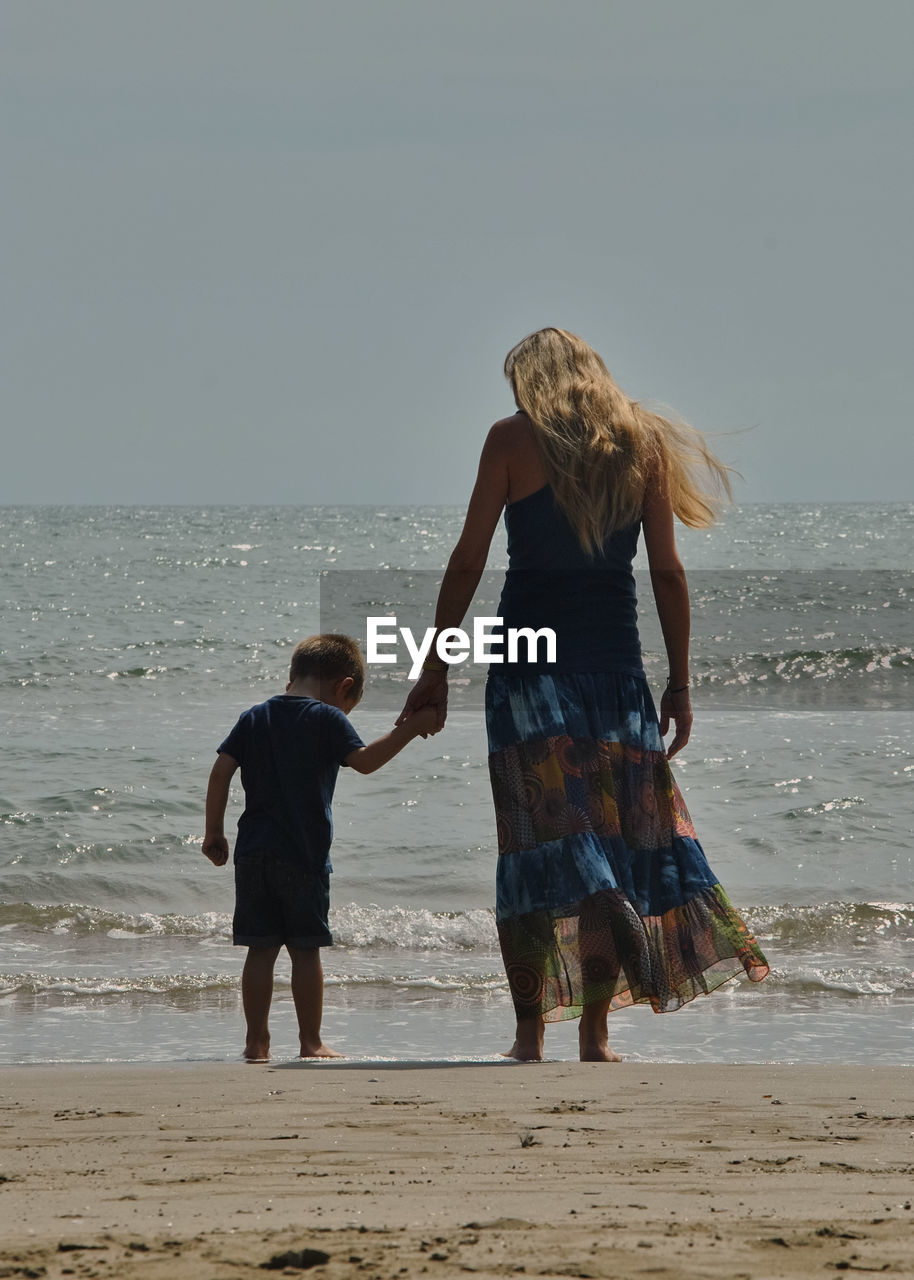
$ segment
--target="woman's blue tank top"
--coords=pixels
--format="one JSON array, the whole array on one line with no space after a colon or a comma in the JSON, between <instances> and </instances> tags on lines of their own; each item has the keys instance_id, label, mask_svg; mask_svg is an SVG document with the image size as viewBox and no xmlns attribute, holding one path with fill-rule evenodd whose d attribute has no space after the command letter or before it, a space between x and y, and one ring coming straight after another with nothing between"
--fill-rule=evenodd
<instances>
[{"instance_id":1,"label":"woman's blue tank top","mask_svg":"<svg viewBox=\"0 0 914 1280\"><path fill-rule=\"evenodd\" d=\"M609 535L600 551L592 556L585 553L571 524L556 502L549 484L505 508L509 563L498 611L505 627L551 628L556 634L556 663L526 662L527 645L520 644L518 662L492 669L519 672L588 672L611 671L643 676L637 617L636 585L632 567L640 530L640 520ZM544 656L545 648L541 642L537 651Z\"/></svg>"}]
</instances>

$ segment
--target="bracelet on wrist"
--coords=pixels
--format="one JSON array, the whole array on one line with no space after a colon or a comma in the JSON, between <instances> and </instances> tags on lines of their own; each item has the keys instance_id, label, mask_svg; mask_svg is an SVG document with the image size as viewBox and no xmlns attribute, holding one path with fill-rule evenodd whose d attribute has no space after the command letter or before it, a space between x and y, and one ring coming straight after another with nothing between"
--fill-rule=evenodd
<instances>
[{"instance_id":1,"label":"bracelet on wrist","mask_svg":"<svg viewBox=\"0 0 914 1280\"><path fill-rule=\"evenodd\" d=\"M666 692L672 695L677 694L690 689L690 682L687 682L683 685L675 688L671 688L671 678L668 678L665 691Z\"/></svg>"}]
</instances>

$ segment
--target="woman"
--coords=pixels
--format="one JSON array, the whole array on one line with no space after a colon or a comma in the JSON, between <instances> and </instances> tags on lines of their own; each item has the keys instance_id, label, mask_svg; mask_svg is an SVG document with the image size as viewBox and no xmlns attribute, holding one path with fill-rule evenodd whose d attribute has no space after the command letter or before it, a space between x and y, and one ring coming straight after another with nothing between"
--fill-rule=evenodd
<instances>
[{"instance_id":1,"label":"woman","mask_svg":"<svg viewBox=\"0 0 914 1280\"><path fill-rule=\"evenodd\" d=\"M715 518L709 490L729 492L727 471L694 430L648 412L621 393L597 353L572 333L549 327L528 336L509 353L504 366L519 412L493 425L485 444L464 527L443 579L435 619L436 629L459 626L473 598L502 509L507 525L509 565L499 611L505 627L550 627L556 632L556 661L491 665L485 694L490 770L498 827L497 926L517 1018L516 1040L507 1056L529 1061L542 1058L544 1022L580 1016L580 1059L618 1062L608 1043L607 1016L611 1009L649 1002L656 1012L670 1011L743 971L758 982L769 973L765 958L710 870L667 762L688 743L692 722L689 692L689 604L686 578L674 543L674 515L690 526L705 527ZM632 565L640 528L670 665L658 721L642 668ZM409 697L400 719L431 702L443 724L447 703L447 663L430 658ZM676 732L666 753L662 741L672 721Z\"/></svg>"}]
</instances>

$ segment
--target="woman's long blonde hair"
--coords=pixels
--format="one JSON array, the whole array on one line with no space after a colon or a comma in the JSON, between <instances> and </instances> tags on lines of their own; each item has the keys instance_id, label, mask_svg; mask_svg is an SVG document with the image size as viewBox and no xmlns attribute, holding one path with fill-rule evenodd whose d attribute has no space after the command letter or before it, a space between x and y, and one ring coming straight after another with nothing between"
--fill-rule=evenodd
<instances>
[{"instance_id":1,"label":"woman's long blonde hair","mask_svg":"<svg viewBox=\"0 0 914 1280\"><path fill-rule=\"evenodd\" d=\"M647 483L655 483L670 497L675 515L689 527L707 527L716 517L716 499L731 496L729 469L710 451L699 432L686 424L661 417L629 399L615 383L598 353L573 333L549 327L528 335L507 354L504 369L518 404L533 425L549 481L557 501L577 533L583 549L592 554L600 548L610 532L630 524L640 517Z\"/></svg>"}]
</instances>

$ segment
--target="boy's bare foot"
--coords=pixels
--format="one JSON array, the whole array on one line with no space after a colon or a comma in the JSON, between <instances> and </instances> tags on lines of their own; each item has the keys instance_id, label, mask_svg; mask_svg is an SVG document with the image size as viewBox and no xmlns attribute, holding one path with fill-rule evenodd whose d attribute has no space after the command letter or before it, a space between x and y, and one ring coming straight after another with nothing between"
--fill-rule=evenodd
<instances>
[{"instance_id":1,"label":"boy's bare foot","mask_svg":"<svg viewBox=\"0 0 914 1280\"><path fill-rule=\"evenodd\" d=\"M303 1044L300 1047L300 1057L305 1058L341 1058L345 1056L320 1042L317 1046L310 1046Z\"/></svg>"},{"instance_id":2,"label":"boy's bare foot","mask_svg":"<svg viewBox=\"0 0 914 1280\"><path fill-rule=\"evenodd\" d=\"M243 1052L243 1056L246 1061L252 1063L269 1061L270 1057L270 1049L269 1038L264 1042L246 1042Z\"/></svg>"}]
</instances>

